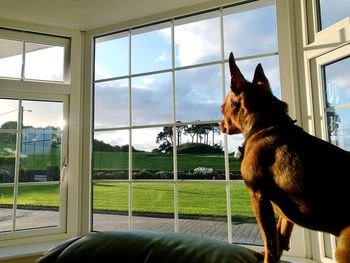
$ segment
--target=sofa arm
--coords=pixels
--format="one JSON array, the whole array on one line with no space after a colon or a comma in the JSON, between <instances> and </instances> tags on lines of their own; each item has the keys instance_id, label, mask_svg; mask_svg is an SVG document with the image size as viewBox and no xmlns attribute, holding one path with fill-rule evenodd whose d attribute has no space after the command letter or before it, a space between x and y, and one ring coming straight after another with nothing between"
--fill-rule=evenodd
<instances>
[{"instance_id":1,"label":"sofa arm","mask_svg":"<svg viewBox=\"0 0 350 263\"><path fill-rule=\"evenodd\" d=\"M215 263L240 263L257 262L254 251L244 247L237 245L219 241L177 233L134 231L107 231L105 232L93 232L78 238L69 240L47 251L37 262L42 263L67 262L125 262L142 263L140 262L155 263Z\"/></svg>"}]
</instances>

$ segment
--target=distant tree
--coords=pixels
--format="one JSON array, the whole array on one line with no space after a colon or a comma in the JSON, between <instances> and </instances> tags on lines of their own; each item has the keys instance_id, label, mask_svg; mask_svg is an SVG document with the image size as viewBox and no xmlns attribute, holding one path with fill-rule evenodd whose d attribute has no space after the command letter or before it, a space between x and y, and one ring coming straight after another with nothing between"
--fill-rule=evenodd
<instances>
[{"instance_id":1,"label":"distant tree","mask_svg":"<svg viewBox=\"0 0 350 263\"><path fill-rule=\"evenodd\" d=\"M0 143L8 145L8 144L12 144L16 143L16 134L14 133L2 133L0 137ZM0 128L3 129L11 129L16 130L17 128L17 122L15 121L9 121L4 123L3 123Z\"/></svg>"},{"instance_id":2,"label":"distant tree","mask_svg":"<svg viewBox=\"0 0 350 263\"><path fill-rule=\"evenodd\" d=\"M182 133L189 127L186 125L179 125L181 126L176 126L176 131L177 141L177 145L180 145L182 142ZM177 123L181 123L181 121L177 121Z\"/></svg>"},{"instance_id":3,"label":"distant tree","mask_svg":"<svg viewBox=\"0 0 350 263\"><path fill-rule=\"evenodd\" d=\"M159 132L156 139L156 143L159 144L159 149L163 152L167 152L171 151L173 143L173 128L171 127L163 127L163 131Z\"/></svg>"}]
</instances>

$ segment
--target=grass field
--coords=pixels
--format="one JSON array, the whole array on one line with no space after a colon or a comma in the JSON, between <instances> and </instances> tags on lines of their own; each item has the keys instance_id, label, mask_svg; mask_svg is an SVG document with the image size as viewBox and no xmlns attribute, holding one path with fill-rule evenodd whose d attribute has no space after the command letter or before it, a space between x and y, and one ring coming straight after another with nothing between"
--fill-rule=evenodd
<instances>
[{"instance_id":1,"label":"grass field","mask_svg":"<svg viewBox=\"0 0 350 263\"><path fill-rule=\"evenodd\" d=\"M218 216L222 217L226 216L226 189L225 185L218 184L198 183L178 183L178 206L180 215L199 216ZM146 183L137 182L132 184L132 211L140 213L163 214L173 214L174 210L174 185L171 183ZM100 211L109 211L128 212L128 183L118 182L104 182L102 183L94 183L93 188L93 209ZM19 186L18 205L31 206L58 207L59 185L37 185L35 186ZM252 218L253 216L250 206L248 194L244 183L235 183L230 186L232 212L233 216L241 218ZM0 187L0 205L12 205L13 187Z\"/></svg>"},{"instance_id":2,"label":"grass field","mask_svg":"<svg viewBox=\"0 0 350 263\"><path fill-rule=\"evenodd\" d=\"M224 170L224 154L177 154L177 165L179 170L192 170L198 167L205 167L212 168L215 170ZM146 169L169 170L173 170L173 156L168 154L143 152L134 152L132 161L133 169ZM94 169L128 169L128 153L122 152L94 152L93 157L93 165ZM240 170L240 163L230 157L230 170Z\"/></svg>"}]
</instances>

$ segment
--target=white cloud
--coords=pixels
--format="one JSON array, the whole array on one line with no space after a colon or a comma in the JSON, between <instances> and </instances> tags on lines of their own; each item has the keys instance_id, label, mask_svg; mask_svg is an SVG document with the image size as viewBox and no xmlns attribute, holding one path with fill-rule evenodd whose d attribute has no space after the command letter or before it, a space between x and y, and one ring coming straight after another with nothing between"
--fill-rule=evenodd
<instances>
[{"instance_id":1,"label":"white cloud","mask_svg":"<svg viewBox=\"0 0 350 263\"><path fill-rule=\"evenodd\" d=\"M165 51L163 51L161 55L156 58L157 63L158 62L161 62L167 60L168 58L168 53Z\"/></svg>"}]
</instances>

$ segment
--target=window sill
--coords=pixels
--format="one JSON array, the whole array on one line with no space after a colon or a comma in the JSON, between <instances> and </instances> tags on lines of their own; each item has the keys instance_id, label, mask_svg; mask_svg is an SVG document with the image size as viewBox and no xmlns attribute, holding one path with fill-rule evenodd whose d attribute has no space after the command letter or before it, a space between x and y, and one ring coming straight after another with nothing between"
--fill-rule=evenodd
<instances>
[{"instance_id":1,"label":"window sill","mask_svg":"<svg viewBox=\"0 0 350 263\"><path fill-rule=\"evenodd\" d=\"M54 240L56 241L47 242L43 242L25 245L6 247L1 247L0 250L0 261L11 260L18 258L40 256L46 251L51 248L59 244L65 240Z\"/></svg>"}]
</instances>

